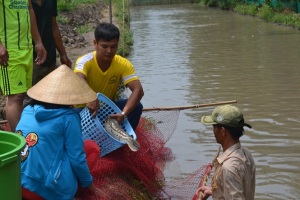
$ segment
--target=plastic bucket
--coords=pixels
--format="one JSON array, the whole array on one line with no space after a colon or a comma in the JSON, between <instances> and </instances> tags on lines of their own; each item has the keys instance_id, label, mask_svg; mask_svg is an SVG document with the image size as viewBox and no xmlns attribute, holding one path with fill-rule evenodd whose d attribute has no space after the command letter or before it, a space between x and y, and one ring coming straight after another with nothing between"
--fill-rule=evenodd
<instances>
[{"instance_id":1,"label":"plastic bucket","mask_svg":"<svg viewBox=\"0 0 300 200\"><path fill-rule=\"evenodd\" d=\"M21 179L20 166L20 154L25 146L26 142L25 138L15 133L3 131L0 131L0 188L0 199L11 200L18 200L22 199Z\"/></svg>"}]
</instances>

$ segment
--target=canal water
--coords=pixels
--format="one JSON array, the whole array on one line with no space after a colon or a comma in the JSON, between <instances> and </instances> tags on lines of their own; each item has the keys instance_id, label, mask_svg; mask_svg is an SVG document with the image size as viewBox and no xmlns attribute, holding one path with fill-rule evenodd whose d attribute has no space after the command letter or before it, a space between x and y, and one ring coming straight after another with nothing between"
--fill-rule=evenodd
<instances>
[{"instance_id":1,"label":"canal water","mask_svg":"<svg viewBox=\"0 0 300 200\"><path fill-rule=\"evenodd\" d=\"M245 134L241 139L242 144L251 150L257 166L255 199L298 199L300 195L300 130L299 126L300 118L299 106L300 98L300 32L292 28L269 23L254 17L240 15L232 12L202 7L196 4L177 5L142 6L132 7L130 11L131 26L134 41L132 53L128 58L132 61L144 87L145 95L142 101L145 108L181 106L232 100L237 100L237 105L244 114L246 121L252 125L253 129L246 129ZM176 157L173 163L166 170L166 175L182 177L189 174L211 161L217 153L218 145L215 141L211 127L203 126L200 122L201 116L210 114L214 107L181 110L175 131L167 144L173 151Z\"/></svg>"}]
</instances>

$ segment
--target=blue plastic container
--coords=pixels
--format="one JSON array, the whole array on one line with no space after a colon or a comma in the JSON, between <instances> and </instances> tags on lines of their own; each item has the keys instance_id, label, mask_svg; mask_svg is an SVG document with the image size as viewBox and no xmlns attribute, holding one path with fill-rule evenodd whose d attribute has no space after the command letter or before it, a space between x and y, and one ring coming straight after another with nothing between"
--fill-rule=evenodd
<instances>
[{"instance_id":1,"label":"blue plastic container","mask_svg":"<svg viewBox=\"0 0 300 200\"><path fill-rule=\"evenodd\" d=\"M85 108L80 112L82 129L83 139L85 140L90 139L96 142L100 148L101 156L102 157L111 152L123 146L125 144L119 141L110 136L110 135L104 128L104 123L108 116L112 114L121 113L121 110L108 98L104 95L99 93L97 95L99 100L100 108L97 113L97 116L93 118L89 112L88 108ZM130 124L128 120L125 120L121 125L124 131L130 135L136 140L136 135Z\"/></svg>"}]
</instances>

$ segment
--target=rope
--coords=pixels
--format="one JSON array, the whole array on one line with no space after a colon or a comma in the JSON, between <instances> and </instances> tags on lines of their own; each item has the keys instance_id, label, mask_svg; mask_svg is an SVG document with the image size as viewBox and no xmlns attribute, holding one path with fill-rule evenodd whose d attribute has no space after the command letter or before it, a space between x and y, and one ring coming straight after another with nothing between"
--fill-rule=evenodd
<instances>
[{"instance_id":1,"label":"rope","mask_svg":"<svg viewBox=\"0 0 300 200\"><path fill-rule=\"evenodd\" d=\"M219 155L221 148L221 146L219 146L217 154L214 158L212 162L213 163L209 163L206 171L205 175L201 181L198 187L198 189L207 184L208 178L213 167L215 162L216 162L217 158ZM202 200L203 198L203 194L200 190L200 192L197 191L199 190L197 190L195 195L199 197L198 200ZM200 194L197 194L198 193Z\"/></svg>"}]
</instances>

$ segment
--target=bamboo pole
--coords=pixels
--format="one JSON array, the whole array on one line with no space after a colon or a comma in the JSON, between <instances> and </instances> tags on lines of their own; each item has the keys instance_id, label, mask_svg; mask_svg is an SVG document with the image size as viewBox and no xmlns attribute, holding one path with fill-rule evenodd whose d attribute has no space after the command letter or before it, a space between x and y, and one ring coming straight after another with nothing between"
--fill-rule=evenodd
<instances>
[{"instance_id":1,"label":"bamboo pole","mask_svg":"<svg viewBox=\"0 0 300 200\"><path fill-rule=\"evenodd\" d=\"M144 108L143 111L152 111L169 110L181 110L193 108L207 107L221 105L228 104L237 103L237 100L233 100L229 101L225 101L212 103L200 104L184 106L167 107L162 107ZM0 124L4 124L7 123L7 120L0 120Z\"/></svg>"},{"instance_id":2,"label":"bamboo pole","mask_svg":"<svg viewBox=\"0 0 300 200\"><path fill-rule=\"evenodd\" d=\"M112 0L110 0L109 3L109 20L112 25Z\"/></svg>"},{"instance_id":3,"label":"bamboo pole","mask_svg":"<svg viewBox=\"0 0 300 200\"><path fill-rule=\"evenodd\" d=\"M123 21L123 50L122 54L124 58L125 54L125 0L123 0L122 2L123 4L122 13L123 17L122 15Z\"/></svg>"},{"instance_id":4,"label":"bamboo pole","mask_svg":"<svg viewBox=\"0 0 300 200\"><path fill-rule=\"evenodd\" d=\"M130 31L130 24L131 20L130 11L130 5L129 0L127 0L127 4L128 14L128 25Z\"/></svg>"},{"instance_id":5,"label":"bamboo pole","mask_svg":"<svg viewBox=\"0 0 300 200\"><path fill-rule=\"evenodd\" d=\"M184 106L167 107L162 107L144 108L143 111L154 111L158 110L156 111L167 110L180 110L194 108L207 107L212 106L216 106L220 105L229 104L237 103L237 100L233 100L229 101L225 101L212 103L200 104Z\"/></svg>"}]
</instances>

